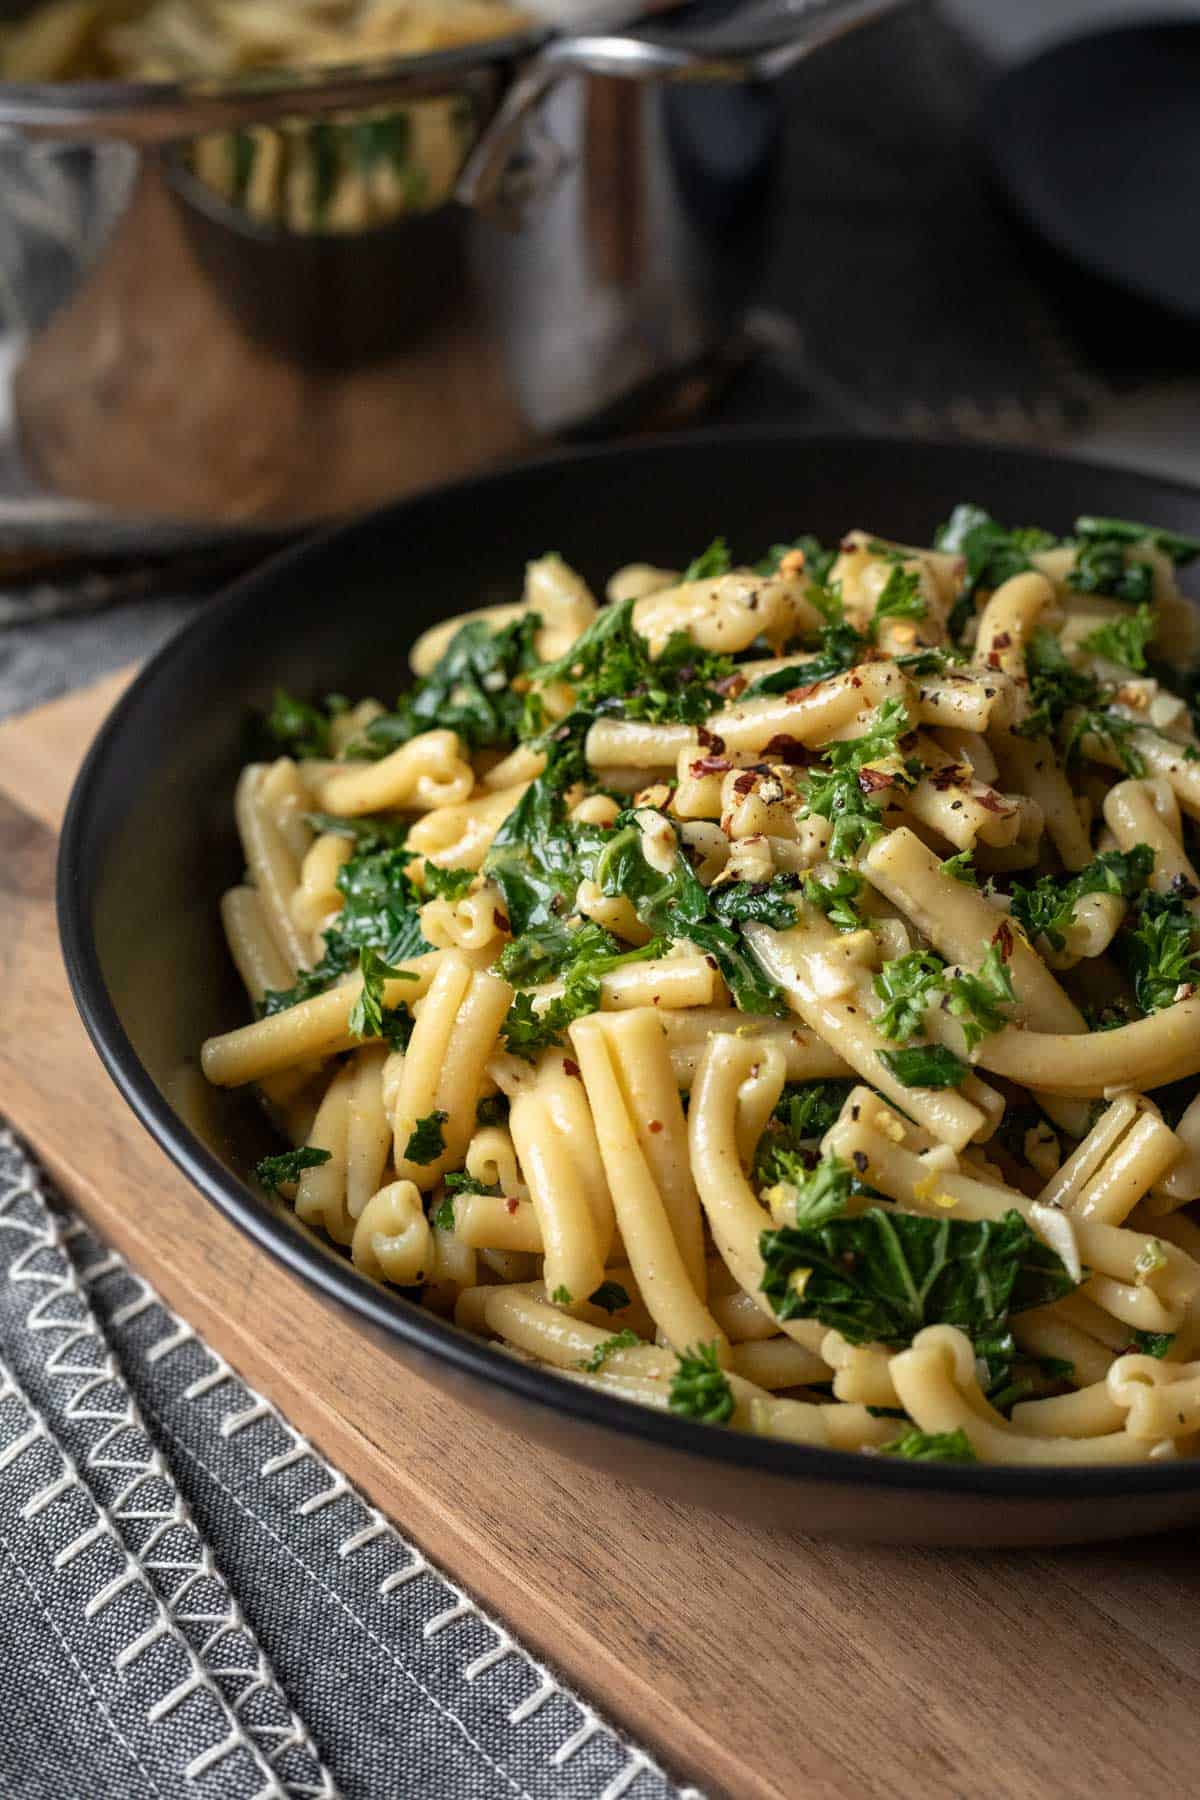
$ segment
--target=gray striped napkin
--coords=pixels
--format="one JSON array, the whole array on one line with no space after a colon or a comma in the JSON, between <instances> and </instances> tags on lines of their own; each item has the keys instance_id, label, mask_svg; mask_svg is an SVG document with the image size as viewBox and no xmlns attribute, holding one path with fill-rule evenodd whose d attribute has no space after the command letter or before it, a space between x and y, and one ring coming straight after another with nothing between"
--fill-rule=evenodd
<instances>
[{"instance_id":1,"label":"gray striped napkin","mask_svg":"<svg viewBox=\"0 0 1200 1800\"><path fill-rule=\"evenodd\" d=\"M7 1727L0 1735L0 1790L11 1800L141 1800L142 1796L196 1800L390 1800L413 1796L452 1800L700 1800L695 1789L681 1790L451 1583L136 1276L63 1206L10 1131L0 1128L0 1661Z\"/></svg>"}]
</instances>

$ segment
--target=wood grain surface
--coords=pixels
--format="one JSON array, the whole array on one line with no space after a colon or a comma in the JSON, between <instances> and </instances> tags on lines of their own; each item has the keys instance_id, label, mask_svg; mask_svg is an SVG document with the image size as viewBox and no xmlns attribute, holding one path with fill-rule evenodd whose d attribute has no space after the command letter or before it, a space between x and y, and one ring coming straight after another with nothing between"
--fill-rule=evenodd
<instances>
[{"instance_id":1,"label":"wood grain surface","mask_svg":"<svg viewBox=\"0 0 1200 1800\"><path fill-rule=\"evenodd\" d=\"M1200 1550L1191 1534L1136 1543L1036 1553L971 1554L839 1545L766 1532L623 1487L497 1429L393 1365L199 1199L139 1127L102 1072L72 1008L59 958L51 903L54 833L74 766L118 689L116 679L0 729L0 1107L25 1135L82 1212L252 1384L267 1395L418 1544L602 1708L712 1796L956 1800L1195 1795L1200 1787Z\"/></svg>"}]
</instances>

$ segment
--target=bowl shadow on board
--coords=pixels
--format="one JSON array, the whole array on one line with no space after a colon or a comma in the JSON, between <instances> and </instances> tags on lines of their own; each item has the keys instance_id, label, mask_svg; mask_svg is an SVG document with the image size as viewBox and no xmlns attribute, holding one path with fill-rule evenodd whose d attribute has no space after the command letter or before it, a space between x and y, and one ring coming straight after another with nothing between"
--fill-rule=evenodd
<instances>
[{"instance_id":1,"label":"bowl shadow on board","mask_svg":"<svg viewBox=\"0 0 1200 1800\"><path fill-rule=\"evenodd\" d=\"M600 591L610 570L633 559L678 567L721 530L743 559L806 529L831 539L855 524L904 541L925 542L959 499L973 499L1002 519L1065 530L1082 511L1146 519L1184 532L1200 533L1200 494L1148 477L1015 451L748 431L716 433L554 456L416 496L280 556L215 600L149 664L104 725L79 776L63 830L58 873L59 928L75 998L98 1051L128 1103L203 1195L344 1313L344 1329L369 1331L382 1350L497 1422L620 1479L777 1528L901 1542L975 1545L1065 1542L1167 1529L1200 1519L1200 1463L1025 1469L914 1464L759 1440L634 1406L508 1358L362 1276L337 1252L248 1185L245 1174L272 1139L251 1096L209 1089L198 1069L204 1037L246 1022L247 1008L218 927L218 896L243 873L232 815L233 784L247 752L247 725L278 684L306 696L334 690L391 700L406 682L408 645L426 626L469 607L514 597L528 557L555 548Z\"/></svg>"}]
</instances>

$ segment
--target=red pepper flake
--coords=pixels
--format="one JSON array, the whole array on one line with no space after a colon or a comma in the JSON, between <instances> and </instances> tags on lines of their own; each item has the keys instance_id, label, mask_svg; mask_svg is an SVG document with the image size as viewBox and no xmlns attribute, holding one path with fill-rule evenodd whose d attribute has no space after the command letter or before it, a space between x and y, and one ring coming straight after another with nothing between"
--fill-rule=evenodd
<instances>
[{"instance_id":1,"label":"red pepper flake","mask_svg":"<svg viewBox=\"0 0 1200 1800\"><path fill-rule=\"evenodd\" d=\"M1013 952L1015 940L1012 926L1008 918L1003 918L998 926L991 939L991 943L998 948L1000 956L1002 962L1008 962L1011 958Z\"/></svg>"},{"instance_id":2,"label":"red pepper flake","mask_svg":"<svg viewBox=\"0 0 1200 1800\"><path fill-rule=\"evenodd\" d=\"M727 756L714 754L699 758L690 764L689 769L690 776L697 777L726 773L734 766Z\"/></svg>"},{"instance_id":3,"label":"red pepper flake","mask_svg":"<svg viewBox=\"0 0 1200 1800\"><path fill-rule=\"evenodd\" d=\"M753 791L757 778L754 770L745 770L736 777L733 786L734 793L740 798L744 798Z\"/></svg>"},{"instance_id":4,"label":"red pepper flake","mask_svg":"<svg viewBox=\"0 0 1200 1800\"><path fill-rule=\"evenodd\" d=\"M810 760L810 753L807 747L794 737L787 734L777 734L768 741L765 752L767 756L791 766L801 766Z\"/></svg>"},{"instance_id":5,"label":"red pepper flake","mask_svg":"<svg viewBox=\"0 0 1200 1800\"><path fill-rule=\"evenodd\" d=\"M738 697L749 685L748 678L739 672L735 672L715 683L715 690L724 697L734 699Z\"/></svg>"},{"instance_id":6,"label":"red pepper flake","mask_svg":"<svg viewBox=\"0 0 1200 1800\"><path fill-rule=\"evenodd\" d=\"M787 691L783 696L786 702L791 703L801 702L807 699L817 692L824 684L824 678L815 682L801 685Z\"/></svg>"},{"instance_id":7,"label":"red pepper flake","mask_svg":"<svg viewBox=\"0 0 1200 1800\"><path fill-rule=\"evenodd\" d=\"M511 924L507 915L498 908L494 908L493 919L497 930L506 934L511 932Z\"/></svg>"},{"instance_id":8,"label":"red pepper flake","mask_svg":"<svg viewBox=\"0 0 1200 1800\"><path fill-rule=\"evenodd\" d=\"M939 791L944 791L963 784L964 780L969 779L968 772L958 763L948 763L929 772L929 779L933 787Z\"/></svg>"},{"instance_id":9,"label":"red pepper flake","mask_svg":"<svg viewBox=\"0 0 1200 1800\"><path fill-rule=\"evenodd\" d=\"M663 1127L662 1121L655 1119L648 1121L648 1131L656 1134L662 1131Z\"/></svg>"},{"instance_id":10,"label":"red pepper flake","mask_svg":"<svg viewBox=\"0 0 1200 1800\"><path fill-rule=\"evenodd\" d=\"M886 771L867 767L858 771L858 784L864 793L869 794L889 788L894 784L894 776Z\"/></svg>"},{"instance_id":11,"label":"red pepper flake","mask_svg":"<svg viewBox=\"0 0 1200 1800\"><path fill-rule=\"evenodd\" d=\"M861 678L853 673L851 675L850 684L852 688L861 689L863 685Z\"/></svg>"},{"instance_id":12,"label":"red pepper flake","mask_svg":"<svg viewBox=\"0 0 1200 1800\"><path fill-rule=\"evenodd\" d=\"M1002 650L1010 647L1012 643L1012 638L1010 633L1006 632L1000 632L992 639L992 648L995 650Z\"/></svg>"},{"instance_id":13,"label":"red pepper flake","mask_svg":"<svg viewBox=\"0 0 1200 1800\"><path fill-rule=\"evenodd\" d=\"M861 1174L865 1173L868 1167L868 1157L866 1153L861 1150L855 1150L852 1155L852 1159L855 1169Z\"/></svg>"},{"instance_id":14,"label":"red pepper flake","mask_svg":"<svg viewBox=\"0 0 1200 1800\"><path fill-rule=\"evenodd\" d=\"M984 809L997 814L1006 815L1010 814L1013 810L1012 804L990 787L984 787L975 796L976 800Z\"/></svg>"},{"instance_id":15,"label":"red pepper flake","mask_svg":"<svg viewBox=\"0 0 1200 1800\"><path fill-rule=\"evenodd\" d=\"M999 653L996 649L992 649L988 652L986 660L987 666L993 669L1000 669L1001 665L1001 659Z\"/></svg>"},{"instance_id":16,"label":"red pepper flake","mask_svg":"<svg viewBox=\"0 0 1200 1800\"><path fill-rule=\"evenodd\" d=\"M724 741L716 734L710 731L701 724L697 729L698 740L705 748L715 753L723 752L725 748Z\"/></svg>"},{"instance_id":17,"label":"red pepper flake","mask_svg":"<svg viewBox=\"0 0 1200 1800\"><path fill-rule=\"evenodd\" d=\"M579 1065L571 1058L564 1057L562 1066L565 1074L571 1077L579 1077L581 1073Z\"/></svg>"},{"instance_id":18,"label":"red pepper flake","mask_svg":"<svg viewBox=\"0 0 1200 1800\"><path fill-rule=\"evenodd\" d=\"M519 1208L520 1202L518 1198L510 1196L505 1198L505 1207L507 1212L511 1215L515 1215Z\"/></svg>"}]
</instances>

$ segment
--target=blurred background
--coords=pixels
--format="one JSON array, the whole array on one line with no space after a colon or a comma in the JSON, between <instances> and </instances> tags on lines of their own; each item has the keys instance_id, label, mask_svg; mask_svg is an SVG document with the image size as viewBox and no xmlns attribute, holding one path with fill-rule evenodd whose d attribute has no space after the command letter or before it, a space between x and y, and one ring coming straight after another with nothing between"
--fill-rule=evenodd
<instances>
[{"instance_id":1,"label":"blurred background","mask_svg":"<svg viewBox=\"0 0 1200 1800\"><path fill-rule=\"evenodd\" d=\"M1200 158L1200 0L928 0L877 8L828 0L703 4L655 16L635 79L616 51L547 52L504 18L515 45L446 48L422 91L355 92L316 119L248 126L192 99L144 154L117 139L145 131L154 107L124 91L122 118L107 117L86 85L36 90L15 3L0 14L0 392L0 714L16 712L153 649L226 576L313 523L543 445L724 423L1033 445L1200 479L1200 268L1192 204ZM756 68L766 79L665 82L656 69L694 60ZM816 47L786 67L803 31ZM222 68L197 89L221 94Z\"/></svg>"}]
</instances>

